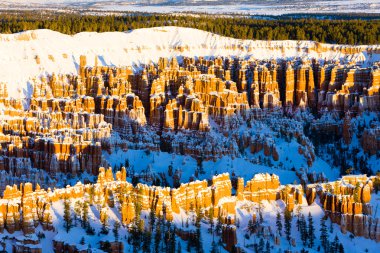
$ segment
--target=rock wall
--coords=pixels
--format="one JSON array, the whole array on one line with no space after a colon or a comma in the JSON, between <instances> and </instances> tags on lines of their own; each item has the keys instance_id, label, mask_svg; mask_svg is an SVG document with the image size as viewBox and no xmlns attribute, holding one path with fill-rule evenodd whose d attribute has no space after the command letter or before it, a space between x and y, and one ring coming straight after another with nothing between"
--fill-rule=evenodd
<instances>
[{"instance_id":1,"label":"rock wall","mask_svg":"<svg viewBox=\"0 0 380 253\"><path fill-rule=\"evenodd\" d=\"M242 145L240 136L236 135L228 145L216 145L221 141L212 134L210 120L214 122L224 136L228 136L228 130L238 128L237 116L247 122L259 111L271 112L285 105L287 113L293 108L307 108L320 111L329 110L337 113L346 112L355 115L365 110L378 111L380 107L380 68L376 63L369 67L360 68L352 64L343 65L339 62L295 59L291 61L282 60L274 61L245 60L237 58L221 57L210 59L184 57L180 64L176 58L168 59L162 58L157 62L141 66L139 71L133 72L132 67L118 67L98 66L96 57L94 66L88 68L86 57L81 56L78 75L52 74L31 80L32 88L27 104L24 100L9 98L6 84L0 83L0 103L4 109L0 126L0 144L6 148L1 150L0 170L17 174L31 167L45 170L54 178L58 172L75 174L86 172L96 175L101 164L101 149L110 152L114 147L159 150L189 155L202 160L216 159L225 155L238 156L237 142L240 147L249 147L252 153L263 151L266 156L271 156L276 162L280 157L270 136L250 136ZM361 142L365 151L374 155L379 148L378 126L364 130ZM339 125L313 124L313 129L334 133L339 132ZM344 141L349 144L352 136L348 115L343 128ZM304 145L299 150L311 166L314 159L312 150ZM111 133L117 133L118 140L110 140ZM185 138L192 138L192 143L187 142Z\"/></svg>"},{"instance_id":2,"label":"rock wall","mask_svg":"<svg viewBox=\"0 0 380 253\"><path fill-rule=\"evenodd\" d=\"M370 203L372 189L375 177L368 178L364 175L362 176L345 176L339 181L327 183L308 185L306 189L306 197L309 205L313 203L316 197L319 196L321 205L325 211L325 214L331 218L332 222L339 224L341 229L342 233L350 232L357 236L363 236L380 242L380 219L372 216L373 208Z\"/></svg>"},{"instance_id":3,"label":"rock wall","mask_svg":"<svg viewBox=\"0 0 380 253\"><path fill-rule=\"evenodd\" d=\"M22 230L25 235L34 235L36 226L41 225L44 230L53 230L52 213L51 205L66 198L72 201L86 201L101 208L100 213L101 217L104 209L119 206L121 221L125 226L136 219L136 210L154 212L158 216L162 216L170 221L182 212L196 212L200 211L206 215L212 207L214 213L214 217L219 219L225 224L222 229L222 240L227 250L234 248L237 243L235 223L236 207L238 201L249 201L253 202L283 200L288 211L293 211L295 204L302 204L303 192L301 185L280 185L278 176L266 174L257 174L244 185L244 178L236 178L236 194L232 194L232 184L228 172L214 177L209 181L198 181L182 184L177 188L168 188L138 184L134 186L126 181L126 170L123 168L114 175L112 169L99 168L97 184L83 184L79 183L71 187L43 190L38 185L33 189L32 184L28 183L17 186L7 186L0 201L0 232L6 229L9 234ZM358 236L362 236L380 241L380 226L379 219L372 218L372 208L369 203L374 179L363 176L344 176L341 181L306 185L306 198L310 206L318 195L324 211L332 220L340 225L343 233L349 231ZM72 246L56 241L55 247L62 250Z\"/></svg>"}]
</instances>

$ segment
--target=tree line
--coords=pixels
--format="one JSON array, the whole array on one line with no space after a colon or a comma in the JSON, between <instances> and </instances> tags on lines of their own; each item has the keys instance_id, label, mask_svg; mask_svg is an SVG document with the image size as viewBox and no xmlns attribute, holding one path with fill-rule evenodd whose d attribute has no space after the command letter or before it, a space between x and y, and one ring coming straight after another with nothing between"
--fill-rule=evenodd
<instances>
[{"instance_id":1,"label":"tree line","mask_svg":"<svg viewBox=\"0 0 380 253\"><path fill-rule=\"evenodd\" d=\"M230 37L241 39L268 40L312 40L325 43L333 43L357 45L360 44L378 44L380 40L380 20L376 19L346 19L336 20L328 19L324 20L317 18L309 17L297 19L285 18L280 20L272 19L260 19L249 17L228 17L204 15L199 15L195 16L185 15L139 14L125 13L121 15L94 15L71 13L16 11L0 12L0 33L14 33L27 30L42 29L49 29L67 34L73 34L86 31L93 32L125 31L134 29L161 26L179 26L199 29Z\"/></svg>"}]
</instances>

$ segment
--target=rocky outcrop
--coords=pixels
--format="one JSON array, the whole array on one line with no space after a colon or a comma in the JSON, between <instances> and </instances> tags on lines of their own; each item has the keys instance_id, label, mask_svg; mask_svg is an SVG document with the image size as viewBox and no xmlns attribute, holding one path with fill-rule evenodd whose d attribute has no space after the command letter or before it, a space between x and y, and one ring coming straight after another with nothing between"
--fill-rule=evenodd
<instances>
[{"instance_id":1,"label":"rocky outcrop","mask_svg":"<svg viewBox=\"0 0 380 253\"><path fill-rule=\"evenodd\" d=\"M369 203L371 198L372 184L373 178L368 178L364 175L362 176L345 176L339 181L321 184L308 185L306 189L306 195L309 206L314 202L316 195L318 195L323 208L332 221L340 225L342 233L351 232L357 236L363 236L380 242L380 233L379 226L380 219L372 216L372 207Z\"/></svg>"},{"instance_id":2,"label":"rocky outcrop","mask_svg":"<svg viewBox=\"0 0 380 253\"><path fill-rule=\"evenodd\" d=\"M17 253L29 252L32 253L42 253L42 246L40 243L40 241L34 233L33 235L23 236L19 236L15 238L15 241L12 246L12 252Z\"/></svg>"},{"instance_id":3,"label":"rocky outcrop","mask_svg":"<svg viewBox=\"0 0 380 253\"><path fill-rule=\"evenodd\" d=\"M161 58L158 63L141 66L139 71L133 72L132 67L119 67L97 66L98 57L95 57L95 66L87 66L87 58L81 55L78 75L52 74L31 80L33 88L29 102L23 104L23 100L10 98L6 84L0 84L0 103L4 109L0 129L0 144L7 149L1 150L0 170L20 175L31 167L46 171L53 179L59 172L75 175L85 172L95 175L102 164L100 151L111 152L114 147L125 149L132 148L171 152L189 155L202 160L213 160L226 155L237 156L240 149L249 147L254 154L263 150L264 155L272 157L275 162L280 159L273 137L260 134L247 137L242 143L240 134L231 134L229 130L236 130L242 121L251 123L252 119L265 117L285 106L284 114L291 114L293 110L307 107L314 111L339 113L347 112L341 133L347 145L353 136L348 111L354 116L366 110L377 111L380 104L379 85L380 71L378 65L362 68L350 64L342 65L338 62L296 59L291 61L282 60L260 61L252 58L248 60L228 57L219 57L212 59L185 57L181 60ZM364 130L361 141L364 151L374 155L379 148L377 125ZM323 120L311 123L313 131L340 135L340 124ZM314 160L313 150L301 133L296 137L300 144L299 154L304 156L310 167ZM294 130L288 127L286 135L293 134ZM213 134L216 128L220 133L219 137ZM187 138L192 138L192 143L187 142ZM115 139L109 139L114 132ZM215 125L212 131L212 121Z\"/></svg>"},{"instance_id":4,"label":"rocky outcrop","mask_svg":"<svg viewBox=\"0 0 380 253\"><path fill-rule=\"evenodd\" d=\"M225 224L222 228L222 241L228 251L238 248L235 223L237 201L244 203L245 201L254 202L282 200L289 211L293 211L296 204L302 204L303 192L301 185L280 185L278 176L266 174L257 174L244 185L244 178L236 178L232 184L228 172L214 177L209 181L193 181L175 188L152 186L141 184L134 186L126 181L127 172L124 167L114 175L112 169L99 168L97 184L85 184L77 183L75 186L51 190L43 190L38 185L34 188L29 182L20 186L8 186L4 192L0 207L0 229L5 229L11 234L21 229L25 235L34 235L36 226L41 225L44 230L54 230L50 204L65 199L86 201L100 208L99 211L101 219L104 223L108 208L119 206L119 210L122 224L127 225L136 221L136 211L154 211L156 215L171 221L182 212L189 213L201 212L207 215L212 210L215 217ZM378 219L372 217L372 208L369 203L374 178L368 178L364 176L344 176L341 181L306 185L306 198L309 205L313 203L317 195L323 208L332 221L339 224L343 233L349 231L358 236L362 236L380 241L380 224ZM54 244L55 249L59 252L70 249L74 250L75 245L68 245L56 238ZM263 234L269 236L271 229L260 226ZM123 246L118 245L111 247L117 252ZM182 235L187 238L191 235L182 231ZM233 195L233 184L237 190Z\"/></svg>"}]
</instances>

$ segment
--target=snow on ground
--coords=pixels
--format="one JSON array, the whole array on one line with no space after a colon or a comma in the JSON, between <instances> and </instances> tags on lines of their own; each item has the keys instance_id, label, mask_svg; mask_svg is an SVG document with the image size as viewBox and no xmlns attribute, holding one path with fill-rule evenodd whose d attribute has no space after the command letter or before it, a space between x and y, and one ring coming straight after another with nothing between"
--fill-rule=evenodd
<instances>
[{"instance_id":1,"label":"snow on ground","mask_svg":"<svg viewBox=\"0 0 380 253\"><path fill-rule=\"evenodd\" d=\"M112 167L122 165L124 166L126 160L128 159L129 163L134 166L134 171L143 173L150 165L152 173L165 173L168 182L172 185L172 179L167 175L169 165L173 165L173 171L179 169L182 171L181 182L186 184L194 174L197 167L197 161L189 156L180 155L163 152L152 152L148 153L143 150L129 150L125 152L119 149L110 154L103 152L104 158L109 162ZM295 182L300 182L294 171L284 168L254 164L247 159L238 157L233 159L228 155L215 161L203 161L203 167L206 174L199 174L198 179L211 179L213 175L228 172L244 178L245 182L252 179L255 174L260 173L273 173L279 176L281 184L291 184ZM330 166L319 158L310 169L312 171L321 172L323 171L330 180L335 180L339 176L338 171L332 170ZM293 159L301 163L301 155Z\"/></svg>"},{"instance_id":2,"label":"snow on ground","mask_svg":"<svg viewBox=\"0 0 380 253\"><path fill-rule=\"evenodd\" d=\"M142 63L156 62L160 57L195 56L235 56L249 58L266 59L289 58L297 57L314 58L339 59L347 56L335 50L330 50L319 54L314 51L307 52L306 48L314 48L317 43L310 41L264 41L242 40L224 37L196 29L177 27L158 27L141 29L125 32L107 32L103 33L85 32L71 36L48 30L36 30L13 34L0 34L0 82L8 83L8 90L11 97L18 98L29 97L32 90L30 81L35 77L49 73L77 73L80 55L87 55L87 65L94 65L97 56L99 65L124 66L135 65L135 67ZM376 60L380 55L374 55L370 57L362 52L348 57L349 59L363 62ZM182 52L173 49L178 46L187 48ZM364 51L367 46L360 46ZM345 47L339 45L335 48Z\"/></svg>"}]
</instances>

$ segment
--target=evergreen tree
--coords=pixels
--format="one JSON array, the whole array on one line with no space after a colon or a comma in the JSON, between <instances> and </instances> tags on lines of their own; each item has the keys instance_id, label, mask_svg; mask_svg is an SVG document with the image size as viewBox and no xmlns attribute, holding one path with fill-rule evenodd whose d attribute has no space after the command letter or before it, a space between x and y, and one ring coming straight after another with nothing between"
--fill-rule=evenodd
<instances>
[{"instance_id":1,"label":"evergreen tree","mask_svg":"<svg viewBox=\"0 0 380 253\"><path fill-rule=\"evenodd\" d=\"M102 224L101 230L100 233L106 235L109 233L108 224L108 218L109 217L105 216L103 221Z\"/></svg>"},{"instance_id":2,"label":"evergreen tree","mask_svg":"<svg viewBox=\"0 0 380 253\"><path fill-rule=\"evenodd\" d=\"M320 20L315 18L299 19L288 19L264 20L242 17L232 17L234 18L203 16L177 16L173 17L160 14L150 14L114 16L85 15L81 14L66 14L50 12L39 14L29 11L20 12L8 12L0 14L1 21L0 28L0 33L13 33L27 30L40 29L50 29L68 34L74 34L79 32L88 31L102 32L111 31L124 31L130 29L159 26L172 25L182 26L200 29L230 37L241 39L286 40L290 39L295 40L315 40L324 43L335 43L356 45L357 44L377 44L379 40L380 36L378 32L380 25L380 21L376 19L363 14L357 19L351 20L352 18L346 14L337 20L337 18ZM198 164L199 172L203 174L204 170L202 164ZM129 161L126 159L124 164L126 168L130 167Z\"/></svg>"},{"instance_id":3,"label":"evergreen tree","mask_svg":"<svg viewBox=\"0 0 380 253\"><path fill-rule=\"evenodd\" d=\"M175 253L176 251L176 235L175 237L176 232L176 228L172 226L170 226L169 233L169 244L168 242L169 247L167 248L167 252L170 253Z\"/></svg>"},{"instance_id":4,"label":"evergreen tree","mask_svg":"<svg viewBox=\"0 0 380 253\"><path fill-rule=\"evenodd\" d=\"M301 239L303 243L304 246L306 246L308 238L307 224L306 223L305 217L302 213L300 220L300 233Z\"/></svg>"},{"instance_id":5,"label":"evergreen tree","mask_svg":"<svg viewBox=\"0 0 380 253\"><path fill-rule=\"evenodd\" d=\"M181 244L178 240L177 249L177 253L182 253Z\"/></svg>"},{"instance_id":6,"label":"evergreen tree","mask_svg":"<svg viewBox=\"0 0 380 253\"><path fill-rule=\"evenodd\" d=\"M213 235L214 227L214 208L212 207L210 207L209 211L208 215L209 213L209 222L210 224L209 233L212 233Z\"/></svg>"},{"instance_id":7,"label":"evergreen tree","mask_svg":"<svg viewBox=\"0 0 380 253\"><path fill-rule=\"evenodd\" d=\"M284 216L284 225L286 238L290 245L291 235L291 231L292 219L292 215L290 211L286 208L285 207Z\"/></svg>"},{"instance_id":8,"label":"evergreen tree","mask_svg":"<svg viewBox=\"0 0 380 253\"><path fill-rule=\"evenodd\" d=\"M330 252L333 253L339 253L340 247L340 242L338 236L336 235L334 239L334 240L331 245L331 249Z\"/></svg>"},{"instance_id":9,"label":"evergreen tree","mask_svg":"<svg viewBox=\"0 0 380 253\"><path fill-rule=\"evenodd\" d=\"M327 248L328 238L326 222L325 216L321 218L320 227L320 240L322 247L326 253Z\"/></svg>"},{"instance_id":10,"label":"evergreen tree","mask_svg":"<svg viewBox=\"0 0 380 253\"><path fill-rule=\"evenodd\" d=\"M120 222L116 221L115 220L113 229L112 231L114 235L115 239L115 241L118 241L119 237L119 229L121 225L120 226Z\"/></svg>"},{"instance_id":11,"label":"evergreen tree","mask_svg":"<svg viewBox=\"0 0 380 253\"><path fill-rule=\"evenodd\" d=\"M156 223L155 230L154 247L154 251L155 253L159 253L160 251L160 244L162 236L161 231L161 219L158 219Z\"/></svg>"},{"instance_id":12,"label":"evergreen tree","mask_svg":"<svg viewBox=\"0 0 380 253\"><path fill-rule=\"evenodd\" d=\"M148 230L147 230L145 231L144 232L143 240L142 251L145 253L150 253L151 251L151 232Z\"/></svg>"},{"instance_id":13,"label":"evergreen tree","mask_svg":"<svg viewBox=\"0 0 380 253\"><path fill-rule=\"evenodd\" d=\"M339 248L339 253L344 253L344 247L342 243L340 243Z\"/></svg>"},{"instance_id":14,"label":"evergreen tree","mask_svg":"<svg viewBox=\"0 0 380 253\"><path fill-rule=\"evenodd\" d=\"M72 227L72 220L70 206L70 202L67 197L66 199L65 197L64 202L64 228L65 228L67 233L69 232Z\"/></svg>"},{"instance_id":15,"label":"evergreen tree","mask_svg":"<svg viewBox=\"0 0 380 253\"><path fill-rule=\"evenodd\" d=\"M80 201L76 201L74 207L74 216L75 226L77 225L77 221L80 220L83 207L82 209L82 202Z\"/></svg>"},{"instance_id":16,"label":"evergreen tree","mask_svg":"<svg viewBox=\"0 0 380 253\"><path fill-rule=\"evenodd\" d=\"M247 226L249 233L250 231L250 235L251 234L255 232L255 226L252 219L251 218L248 222L248 228Z\"/></svg>"},{"instance_id":17,"label":"evergreen tree","mask_svg":"<svg viewBox=\"0 0 380 253\"><path fill-rule=\"evenodd\" d=\"M85 244L85 238L83 236L80 241L80 244L83 245Z\"/></svg>"},{"instance_id":18,"label":"evergreen tree","mask_svg":"<svg viewBox=\"0 0 380 253\"><path fill-rule=\"evenodd\" d=\"M219 252L218 249L217 245L214 240L212 243L212 245L210 253L218 253Z\"/></svg>"},{"instance_id":19,"label":"evergreen tree","mask_svg":"<svg viewBox=\"0 0 380 253\"><path fill-rule=\"evenodd\" d=\"M153 232L153 230L156 218L156 213L155 215L156 211L154 206L152 203L150 210L149 217L149 221L150 231Z\"/></svg>"},{"instance_id":20,"label":"evergreen tree","mask_svg":"<svg viewBox=\"0 0 380 253\"><path fill-rule=\"evenodd\" d=\"M270 249L270 244L268 240L267 239L266 244L265 253L270 253L271 252Z\"/></svg>"},{"instance_id":21,"label":"evergreen tree","mask_svg":"<svg viewBox=\"0 0 380 253\"><path fill-rule=\"evenodd\" d=\"M333 223L331 219L330 220L330 226L329 231L332 235L333 231Z\"/></svg>"},{"instance_id":22,"label":"evergreen tree","mask_svg":"<svg viewBox=\"0 0 380 253\"><path fill-rule=\"evenodd\" d=\"M108 240L106 241L102 244L101 249L106 252L111 252L111 245L109 241Z\"/></svg>"},{"instance_id":23,"label":"evergreen tree","mask_svg":"<svg viewBox=\"0 0 380 253\"><path fill-rule=\"evenodd\" d=\"M311 214L309 211L308 222L308 235L309 243L309 247L312 248L314 247L315 231L314 225L313 223L313 219Z\"/></svg>"},{"instance_id":24,"label":"evergreen tree","mask_svg":"<svg viewBox=\"0 0 380 253\"><path fill-rule=\"evenodd\" d=\"M215 229L215 230L217 234L217 235L221 235L222 231L222 218L219 214L217 221L217 223Z\"/></svg>"},{"instance_id":25,"label":"evergreen tree","mask_svg":"<svg viewBox=\"0 0 380 253\"><path fill-rule=\"evenodd\" d=\"M302 208L299 204L297 207L297 216L296 214L297 218L296 224L297 228L297 231L300 231L300 224L301 220L300 222L301 216L301 210Z\"/></svg>"},{"instance_id":26,"label":"evergreen tree","mask_svg":"<svg viewBox=\"0 0 380 253\"><path fill-rule=\"evenodd\" d=\"M203 253L203 245L202 240L201 229L200 225L201 224L197 225L196 232L197 238L196 236L196 241L195 248L197 253Z\"/></svg>"},{"instance_id":27,"label":"evergreen tree","mask_svg":"<svg viewBox=\"0 0 380 253\"><path fill-rule=\"evenodd\" d=\"M276 224L277 230L280 236L282 236L282 225L281 216L280 212L277 212L276 220Z\"/></svg>"},{"instance_id":28,"label":"evergreen tree","mask_svg":"<svg viewBox=\"0 0 380 253\"><path fill-rule=\"evenodd\" d=\"M191 252L191 240L188 240L187 243L187 252Z\"/></svg>"},{"instance_id":29,"label":"evergreen tree","mask_svg":"<svg viewBox=\"0 0 380 253\"><path fill-rule=\"evenodd\" d=\"M84 202L82 206L83 210L82 211L82 227L86 229L89 224L88 217L88 211L89 205L88 201L84 201Z\"/></svg>"},{"instance_id":30,"label":"evergreen tree","mask_svg":"<svg viewBox=\"0 0 380 253\"><path fill-rule=\"evenodd\" d=\"M265 243L263 238L261 236L258 246L258 251L259 253L263 253L264 251Z\"/></svg>"}]
</instances>

